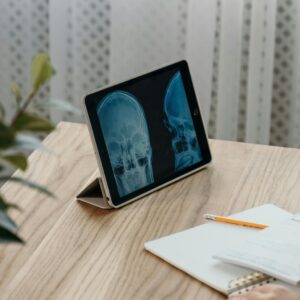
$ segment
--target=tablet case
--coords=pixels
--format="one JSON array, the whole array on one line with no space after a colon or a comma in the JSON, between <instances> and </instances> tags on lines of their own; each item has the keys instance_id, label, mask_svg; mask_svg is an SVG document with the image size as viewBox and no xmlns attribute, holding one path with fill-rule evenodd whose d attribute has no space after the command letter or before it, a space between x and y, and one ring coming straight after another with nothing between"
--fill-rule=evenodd
<instances>
[{"instance_id":1,"label":"tablet case","mask_svg":"<svg viewBox=\"0 0 300 300\"><path fill-rule=\"evenodd\" d=\"M92 175L89 179L88 182L89 182L76 197L79 201L85 202L103 209L109 209L113 208L109 205L107 196L106 195L102 179L97 169Z\"/></svg>"}]
</instances>

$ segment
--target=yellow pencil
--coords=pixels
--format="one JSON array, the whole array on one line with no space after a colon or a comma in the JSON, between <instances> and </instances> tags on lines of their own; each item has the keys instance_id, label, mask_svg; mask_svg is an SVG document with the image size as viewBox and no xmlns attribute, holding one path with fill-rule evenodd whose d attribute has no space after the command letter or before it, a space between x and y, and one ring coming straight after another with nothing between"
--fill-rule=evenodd
<instances>
[{"instance_id":1,"label":"yellow pencil","mask_svg":"<svg viewBox=\"0 0 300 300\"><path fill-rule=\"evenodd\" d=\"M259 224L251 222L247 222L245 221L228 218L211 214L205 214L204 217L207 220L211 220L219 222L227 223L237 225L249 227L260 229L264 229L268 227L267 225Z\"/></svg>"}]
</instances>

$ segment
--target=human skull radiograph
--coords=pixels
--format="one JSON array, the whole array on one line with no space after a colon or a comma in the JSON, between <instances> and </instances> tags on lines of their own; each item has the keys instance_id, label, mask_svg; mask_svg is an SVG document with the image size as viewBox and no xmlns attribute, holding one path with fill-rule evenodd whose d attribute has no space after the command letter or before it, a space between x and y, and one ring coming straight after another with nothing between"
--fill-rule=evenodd
<instances>
[{"instance_id":1,"label":"human skull radiograph","mask_svg":"<svg viewBox=\"0 0 300 300\"><path fill-rule=\"evenodd\" d=\"M129 93L122 91L116 91L106 95L98 107L97 111L104 137L106 146L107 146L112 167L118 190L121 197L137 190L149 184L153 183L152 156L152 149L150 143L148 128L143 109L134 96Z\"/></svg>"},{"instance_id":2,"label":"human skull radiograph","mask_svg":"<svg viewBox=\"0 0 300 300\"><path fill-rule=\"evenodd\" d=\"M164 105L165 123L172 135L172 147L175 158L175 170L179 170L190 166L200 161L201 159L201 154L199 145L196 136L192 118L189 108L184 86L180 72L176 72L171 79L167 88L164 100Z\"/></svg>"}]
</instances>

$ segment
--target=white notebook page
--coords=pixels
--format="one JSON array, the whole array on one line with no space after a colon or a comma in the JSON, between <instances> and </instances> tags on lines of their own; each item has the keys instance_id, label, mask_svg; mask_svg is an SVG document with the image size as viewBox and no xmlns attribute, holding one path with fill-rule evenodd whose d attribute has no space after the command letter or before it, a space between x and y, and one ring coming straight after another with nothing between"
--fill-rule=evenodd
<instances>
[{"instance_id":1,"label":"white notebook page","mask_svg":"<svg viewBox=\"0 0 300 300\"><path fill-rule=\"evenodd\" d=\"M300 285L300 222L290 219L276 226L263 230L253 237L243 240L243 242L231 246L223 251L217 251L215 257L228 262L258 270L276 278L280 279L290 284L296 285Z\"/></svg>"},{"instance_id":2,"label":"white notebook page","mask_svg":"<svg viewBox=\"0 0 300 300\"><path fill-rule=\"evenodd\" d=\"M234 242L244 238L245 236L250 237L258 232L258 229L249 228L235 225L213 222L202 225L156 240L145 243L145 249L151 252L171 264L210 286L219 291L225 294L228 286L229 281L252 271L251 270L221 262L211 257L217 252L227 248ZM271 204L267 204L230 216L238 219L255 222L268 225L274 225L290 217L291 214Z\"/></svg>"}]
</instances>

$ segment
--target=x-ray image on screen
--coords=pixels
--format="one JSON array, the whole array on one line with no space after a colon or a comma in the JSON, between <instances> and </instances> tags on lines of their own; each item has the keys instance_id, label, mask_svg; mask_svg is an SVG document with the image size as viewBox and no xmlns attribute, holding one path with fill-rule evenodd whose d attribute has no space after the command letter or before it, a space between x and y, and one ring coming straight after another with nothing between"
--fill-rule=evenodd
<instances>
[{"instance_id":1,"label":"x-ray image on screen","mask_svg":"<svg viewBox=\"0 0 300 300\"><path fill-rule=\"evenodd\" d=\"M189 108L186 94L181 74L178 70L171 78L167 88L164 100L164 105L165 123L172 135L172 147L175 158L175 169L176 171L190 166L198 162L202 159L199 145L196 136L192 118Z\"/></svg>"},{"instance_id":2,"label":"x-ray image on screen","mask_svg":"<svg viewBox=\"0 0 300 300\"><path fill-rule=\"evenodd\" d=\"M97 112L111 163L118 190L121 197L137 190L152 183L153 183L152 156L152 150L149 137L148 127L143 109L136 98L130 93L119 90L106 95L98 105Z\"/></svg>"}]
</instances>

